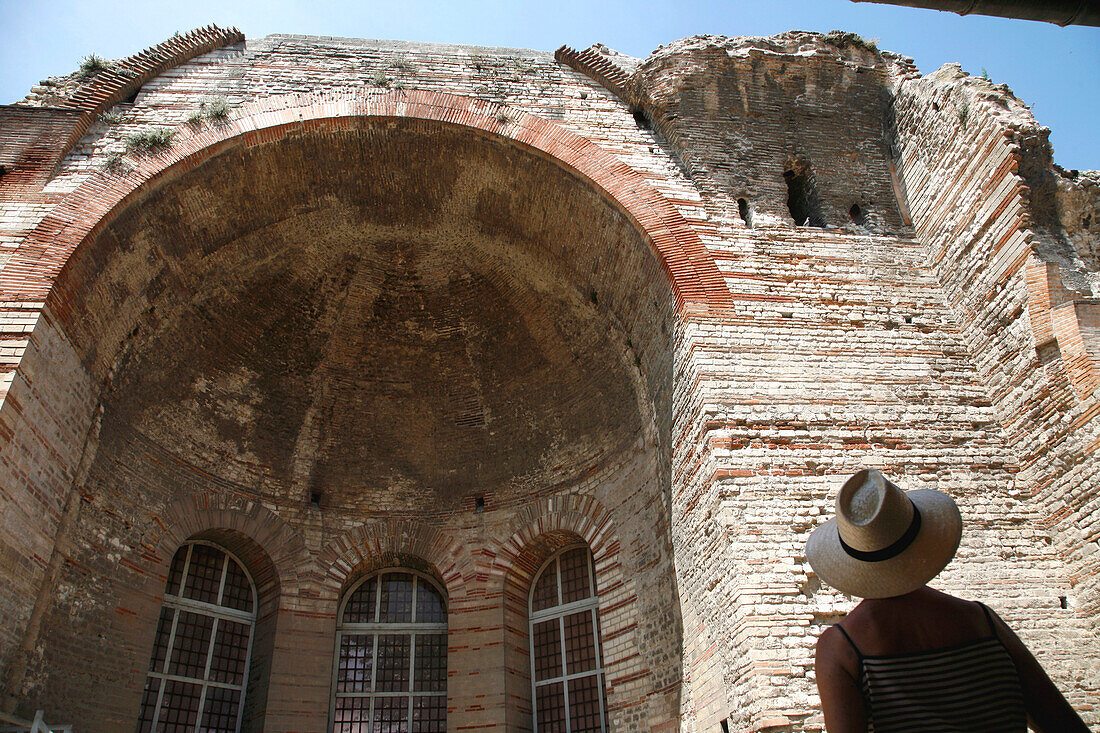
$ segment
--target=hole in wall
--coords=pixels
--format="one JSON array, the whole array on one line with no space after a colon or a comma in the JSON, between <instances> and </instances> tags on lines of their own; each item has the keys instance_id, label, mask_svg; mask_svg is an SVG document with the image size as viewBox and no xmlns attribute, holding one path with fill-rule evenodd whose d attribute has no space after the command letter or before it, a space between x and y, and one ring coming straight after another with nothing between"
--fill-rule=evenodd
<instances>
[{"instance_id":1,"label":"hole in wall","mask_svg":"<svg viewBox=\"0 0 1100 733\"><path fill-rule=\"evenodd\" d=\"M310 504L312 507L319 508L321 500L322 495L318 492L314 492L310 494Z\"/></svg>"},{"instance_id":2,"label":"hole in wall","mask_svg":"<svg viewBox=\"0 0 1100 733\"><path fill-rule=\"evenodd\" d=\"M1060 596L1059 599L1061 609L1068 609L1068 600L1066 596Z\"/></svg>"},{"instance_id":3,"label":"hole in wall","mask_svg":"<svg viewBox=\"0 0 1100 733\"><path fill-rule=\"evenodd\" d=\"M907 324L911 324L913 320L911 316L904 316L904 322Z\"/></svg>"},{"instance_id":4,"label":"hole in wall","mask_svg":"<svg viewBox=\"0 0 1100 733\"><path fill-rule=\"evenodd\" d=\"M630 111L635 122L640 128L648 130L651 129L651 122L643 109L637 108Z\"/></svg>"},{"instance_id":5,"label":"hole in wall","mask_svg":"<svg viewBox=\"0 0 1100 733\"><path fill-rule=\"evenodd\" d=\"M1060 349L1056 339L1052 338L1043 343L1036 346L1036 354L1039 362L1045 365L1057 360L1061 358Z\"/></svg>"},{"instance_id":6,"label":"hole in wall","mask_svg":"<svg viewBox=\"0 0 1100 733\"><path fill-rule=\"evenodd\" d=\"M849 210L849 216L852 222L862 227L865 223L865 212L857 203L853 203Z\"/></svg>"},{"instance_id":7,"label":"hole in wall","mask_svg":"<svg viewBox=\"0 0 1100 733\"><path fill-rule=\"evenodd\" d=\"M740 197L737 201L738 207L738 212L741 219L748 228L752 228L752 211L746 199Z\"/></svg>"},{"instance_id":8,"label":"hole in wall","mask_svg":"<svg viewBox=\"0 0 1100 733\"><path fill-rule=\"evenodd\" d=\"M485 511L485 497L480 495L475 497L475 513L481 513Z\"/></svg>"},{"instance_id":9,"label":"hole in wall","mask_svg":"<svg viewBox=\"0 0 1100 733\"><path fill-rule=\"evenodd\" d=\"M121 100L121 103L128 104L134 104L140 91L140 87L134 90L130 95Z\"/></svg>"},{"instance_id":10,"label":"hole in wall","mask_svg":"<svg viewBox=\"0 0 1100 733\"><path fill-rule=\"evenodd\" d=\"M809 598L813 597L822 587L822 582L819 577L814 574L810 574L805 582L800 585L799 592L803 595Z\"/></svg>"},{"instance_id":11,"label":"hole in wall","mask_svg":"<svg viewBox=\"0 0 1100 733\"><path fill-rule=\"evenodd\" d=\"M841 611L834 611L822 612L814 611L812 623L815 625L824 626L833 625L840 622L847 614Z\"/></svg>"},{"instance_id":12,"label":"hole in wall","mask_svg":"<svg viewBox=\"0 0 1100 733\"><path fill-rule=\"evenodd\" d=\"M722 733L729 733L729 726L727 720L722 720L720 723Z\"/></svg>"},{"instance_id":13,"label":"hole in wall","mask_svg":"<svg viewBox=\"0 0 1100 733\"><path fill-rule=\"evenodd\" d=\"M788 208L796 226L825 227L824 217L821 212L813 173L809 163L799 160L791 164L783 174L788 190Z\"/></svg>"}]
</instances>

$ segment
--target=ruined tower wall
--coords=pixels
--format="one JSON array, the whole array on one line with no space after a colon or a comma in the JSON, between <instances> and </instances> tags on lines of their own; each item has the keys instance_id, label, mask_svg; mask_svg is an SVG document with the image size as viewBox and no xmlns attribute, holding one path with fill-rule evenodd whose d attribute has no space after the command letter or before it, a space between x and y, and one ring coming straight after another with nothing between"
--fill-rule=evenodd
<instances>
[{"instance_id":1,"label":"ruined tower wall","mask_svg":"<svg viewBox=\"0 0 1100 733\"><path fill-rule=\"evenodd\" d=\"M702 36L663 46L642 63L631 81L637 105L654 123L705 197L736 213L743 198L753 216L765 221L792 222L790 174L804 174L810 190L805 205L816 225L883 233L900 233L904 226L892 185L889 151L889 68L878 51L862 40L856 46L848 33L822 39L818 34L793 32L772 38L730 39Z\"/></svg>"},{"instance_id":2,"label":"ruined tower wall","mask_svg":"<svg viewBox=\"0 0 1100 733\"><path fill-rule=\"evenodd\" d=\"M1096 494L1100 473L1096 449L1100 428L1100 406L1097 396L1100 343L1096 329L1100 275L1093 255L1097 237L1087 229L1091 208L1087 189L1076 192L1073 182L1052 167L1047 131L1037 126L1026 108L1005 87L965 75L951 64L926 78L908 78L899 85L896 104L901 165L918 235L957 318L1010 445L1018 457L1017 484L1031 499L1052 535L1073 586L1064 604L1092 630L1100 620L1100 554L1097 550L1100 528ZM1085 224L1059 221L1069 214L1061 196L1075 196Z\"/></svg>"},{"instance_id":3,"label":"ruined tower wall","mask_svg":"<svg viewBox=\"0 0 1100 733\"><path fill-rule=\"evenodd\" d=\"M927 231L906 229L910 208L943 204L939 190L908 191L896 158L907 123L934 141L956 141L959 158L969 160L975 141L895 111L894 79L917 79L911 62L842 34L827 39L796 33L770 39L690 39L662 48L635 70L607 51L574 55L653 122L698 188L704 205L724 236L712 249L735 298L733 318L692 331L699 338L683 356L696 391L682 395L694 405L677 450L687 471L673 488L681 520L677 556L693 695L688 713L698 729L708 730L728 714L737 728L813 729L812 645L818 631L847 607L800 566L804 533L832 510L829 475L846 465L878 465L911 488L929 484L957 498L968 525L959 557L936 583L961 595L982 598L1014 617L1081 709L1095 706L1095 680L1097 659L1088 641L1094 619L1069 604L1082 587L1076 573L1063 567L1040 520L1047 510L1015 476L1020 470L981 374L970 362L969 339L936 276L968 278L957 269L928 269ZM790 227L784 162L811 158L826 229ZM995 193L983 188L968 205L1000 213ZM942 181L959 181L959 172L939 160L928 164ZM1094 497L1095 468L1085 463L1076 480ZM852 201L874 214L857 223L848 214ZM738 198L751 200L751 217L744 217Z\"/></svg>"}]
</instances>

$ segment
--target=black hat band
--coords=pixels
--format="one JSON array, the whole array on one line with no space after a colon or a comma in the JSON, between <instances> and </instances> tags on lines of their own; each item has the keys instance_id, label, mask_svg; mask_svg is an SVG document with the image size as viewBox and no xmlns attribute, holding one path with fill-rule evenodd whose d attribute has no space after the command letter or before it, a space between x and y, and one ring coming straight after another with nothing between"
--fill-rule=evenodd
<instances>
[{"instance_id":1,"label":"black hat band","mask_svg":"<svg viewBox=\"0 0 1100 733\"><path fill-rule=\"evenodd\" d=\"M915 504L909 499L913 509L913 515L909 527L895 542L884 548L873 551L861 551L847 545L838 533L838 538L843 549L852 558L866 562L878 562L890 559L897 556L911 545L918 535L921 525L921 515Z\"/></svg>"}]
</instances>

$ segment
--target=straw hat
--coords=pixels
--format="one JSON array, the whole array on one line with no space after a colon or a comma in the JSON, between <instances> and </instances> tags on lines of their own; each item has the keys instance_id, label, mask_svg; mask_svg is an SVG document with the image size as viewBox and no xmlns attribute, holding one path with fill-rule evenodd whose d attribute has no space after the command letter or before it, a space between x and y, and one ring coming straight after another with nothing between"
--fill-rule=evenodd
<instances>
[{"instance_id":1,"label":"straw hat","mask_svg":"<svg viewBox=\"0 0 1100 733\"><path fill-rule=\"evenodd\" d=\"M875 469L863 469L845 482L836 500L836 516L813 531L808 540L806 550L808 561L822 580L846 594L864 598L886 598L905 594L922 586L935 577L950 561L956 552L961 536L961 517L955 502L946 494L933 490L916 490L904 492Z\"/></svg>"}]
</instances>

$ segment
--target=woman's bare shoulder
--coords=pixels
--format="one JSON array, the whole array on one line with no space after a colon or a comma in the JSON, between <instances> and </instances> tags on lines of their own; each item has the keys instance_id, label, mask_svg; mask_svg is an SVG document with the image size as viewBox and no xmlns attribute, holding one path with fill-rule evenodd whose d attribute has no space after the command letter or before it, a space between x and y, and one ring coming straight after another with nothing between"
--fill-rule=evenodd
<instances>
[{"instance_id":1,"label":"woman's bare shoulder","mask_svg":"<svg viewBox=\"0 0 1100 733\"><path fill-rule=\"evenodd\" d=\"M845 636L839 625L834 625L825 629L819 636L816 644L815 655L815 664L819 667L834 667L843 669L854 677L858 674L859 658L851 643Z\"/></svg>"}]
</instances>

